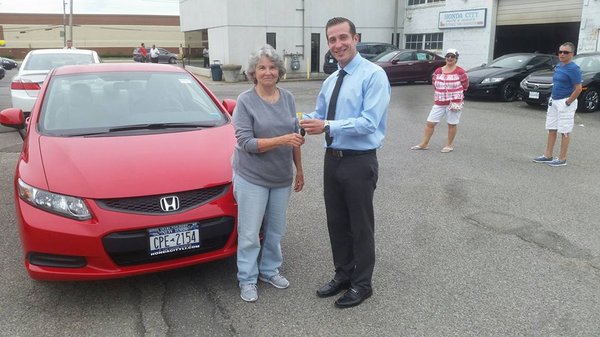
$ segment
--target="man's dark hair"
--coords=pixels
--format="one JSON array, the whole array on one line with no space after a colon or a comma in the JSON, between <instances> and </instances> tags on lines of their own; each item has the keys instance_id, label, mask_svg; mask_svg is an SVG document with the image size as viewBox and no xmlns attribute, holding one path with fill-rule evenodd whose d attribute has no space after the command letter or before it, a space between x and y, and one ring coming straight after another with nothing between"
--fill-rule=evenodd
<instances>
[{"instance_id":1,"label":"man's dark hair","mask_svg":"<svg viewBox=\"0 0 600 337\"><path fill-rule=\"evenodd\" d=\"M327 23L325 28L326 30L326 37L327 35L327 31L329 27L346 22L349 24L350 28L350 32L352 36L356 35L356 28L353 22L346 18L342 17L335 17L330 19Z\"/></svg>"}]
</instances>

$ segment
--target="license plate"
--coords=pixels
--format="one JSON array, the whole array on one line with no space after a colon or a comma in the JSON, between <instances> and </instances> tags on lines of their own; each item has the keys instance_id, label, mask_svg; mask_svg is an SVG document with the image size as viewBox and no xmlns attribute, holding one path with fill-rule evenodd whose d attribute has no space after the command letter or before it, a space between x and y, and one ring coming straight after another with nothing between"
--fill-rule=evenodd
<instances>
[{"instance_id":1,"label":"license plate","mask_svg":"<svg viewBox=\"0 0 600 337\"><path fill-rule=\"evenodd\" d=\"M534 99L539 99L539 92L535 92L531 91L533 92L529 92L529 98Z\"/></svg>"},{"instance_id":2,"label":"license plate","mask_svg":"<svg viewBox=\"0 0 600 337\"><path fill-rule=\"evenodd\" d=\"M150 251L150 256L154 256L162 254L198 248L200 247L199 227L198 223L191 223L158 228L153 228L148 230Z\"/></svg>"}]
</instances>

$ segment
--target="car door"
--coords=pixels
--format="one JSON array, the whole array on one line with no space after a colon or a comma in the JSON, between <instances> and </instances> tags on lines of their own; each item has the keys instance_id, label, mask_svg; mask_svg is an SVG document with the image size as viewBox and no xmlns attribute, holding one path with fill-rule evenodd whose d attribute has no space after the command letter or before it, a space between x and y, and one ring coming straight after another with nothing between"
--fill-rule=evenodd
<instances>
[{"instance_id":1,"label":"car door","mask_svg":"<svg viewBox=\"0 0 600 337\"><path fill-rule=\"evenodd\" d=\"M415 52L416 60L412 67L413 77L414 80L424 81L428 81L430 79L433 72L437 66L434 62L434 55L426 51L420 50Z\"/></svg>"},{"instance_id":2,"label":"car door","mask_svg":"<svg viewBox=\"0 0 600 337\"><path fill-rule=\"evenodd\" d=\"M416 55L414 51L406 51L398 53L391 62L390 71L388 74L390 81L409 81L413 79L415 75L415 71L413 68L416 62Z\"/></svg>"}]
</instances>

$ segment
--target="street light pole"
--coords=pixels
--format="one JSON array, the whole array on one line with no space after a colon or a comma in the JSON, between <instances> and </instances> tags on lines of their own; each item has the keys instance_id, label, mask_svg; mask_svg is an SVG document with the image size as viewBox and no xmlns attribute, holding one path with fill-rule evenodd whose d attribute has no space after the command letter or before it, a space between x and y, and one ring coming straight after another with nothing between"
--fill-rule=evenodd
<instances>
[{"instance_id":1,"label":"street light pole","mask_svg":"<svg viewBox=\"0 0 600 337\"><path fill-rule=\"evenodd\" d=\"M66 0L63 0L63 47L66 47L66 39L67 41L66 32Z\"/></svg>"},{"instance_id":2,"label":"street light pole","mask_svg":"<svg viewBox=\"0 0 600 337\"><path fill-rule=\"evenodd\" d=\"M70 14L69 18L70 32L69 37L72 42L73 43L74 43L73 38L73 21L72 23L73 17L73 0L70 0Z\"/></svg>"}]
</instances>

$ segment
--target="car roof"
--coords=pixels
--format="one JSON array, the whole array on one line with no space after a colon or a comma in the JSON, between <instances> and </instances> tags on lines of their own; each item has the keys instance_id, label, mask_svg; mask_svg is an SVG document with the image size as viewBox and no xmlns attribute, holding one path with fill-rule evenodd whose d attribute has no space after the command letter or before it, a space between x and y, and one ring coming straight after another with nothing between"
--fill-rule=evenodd
<instances>
[{"instance_id":1,"label":"car roof","mask_svg":"<svg viewBox=\"0 0 600 337\"><path fill-rule=\"evenodd\" d=\"M146 63L94 63L96 64L74 65L66 65L55 69L54 75L66 75L86 73L109 72L125 72L129 71L154 72L189 73L182 68L171 65Z\"/></svg>"}]
</instances>

